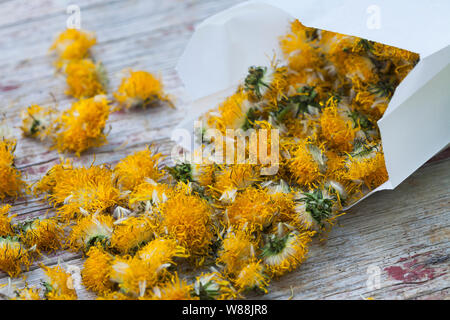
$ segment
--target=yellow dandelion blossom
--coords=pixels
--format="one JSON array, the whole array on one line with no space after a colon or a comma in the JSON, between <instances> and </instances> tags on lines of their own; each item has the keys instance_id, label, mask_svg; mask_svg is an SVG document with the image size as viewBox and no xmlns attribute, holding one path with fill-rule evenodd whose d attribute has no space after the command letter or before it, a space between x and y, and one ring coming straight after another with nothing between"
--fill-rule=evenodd
<instances>
[{"instance_id":1,"label":"yellow dandelion blossom","mask_svg":"<svg viewBox=\"0 0 450 320\"><path fill-rule=\"evenodd\" d=\"M226 208L226 219L229 224L237 229L242 229L244 228L250 232L261 231L272 223L276 209L269 195L263 190L251 187L246 189L241 193L237 195L235 200Z\"/></svg>"},{"instance_id":2,"label":"yellow dandelion blossom","mask_svg":"<svg viewBox=\"0 0 450 320\"><path fill-rule=\"evenodd\" d=\"M148 296L143 298L145 300L198 300L199 298L192 295L193 289L194 291L194 286L179 278L176 273L169 282L160 285L153 288L152 292Z\"/></svg>"},{"instance_id":3,"label":"yellow dandelion blossom","mask_svg":"<svg viewBox=\"0 0 450 320\"><path fill-rule=\"evenodd\" d=\"M104 131L106 122L110 113L110 108L106 96L96 96L95 98L83 99L73 103L70 109L63 113L60 117L55 120L55 124L57 128L56 136L54 138L55 148L60 152L70 151L75 152L78 156L84 151L90 148L104 145L107 141Z\"/></svg>"},{"instance_id":4,"label":"yellow dandelion blossom","mask_svg":"<svg viewBox=\"0 0 450 320\"><path fill-rule=\"evenodd\" d=\"M22 120L22 124L21 128L24 136L36 138L37 137L42 140L48 136L49 136L52 130L52 118L57 112L54 108L46 107L42 107L38 105L32 105L26 109L22 111L21 116Z\"/></svg>"},{"instance_id":5,"label":"yellow dandelion blossom","mask_svg":"<svg viewBox=\"0 0 450 320\"><path fill-rule=\"evenodd\" d=\"M201 186L206 187L213 184L214 180L215 166L214 164L195 164L191 165L191 173L192 181L193 181L197 183Z\"/></svg>"},{"instance_id":6,"label":"yellow dandelion blossom","mask_svg":"<svg viewBox=\"0 0 450 320\"><path fill-rule=\"evenodd\" d=\"M211 218L212 210L206 201L197 196L184 193L179 191L165 202L160 205L159 210L161 217L161 222L160 229L162 234L166 234L173 239L177 240L178 244L186 248L191 255L203 255L207 254L209 250L209 246L212 242L213 238L211 223Z\"/></svg>"},{"instance_id":7,"label":"yellow dandelion blossom","mask_svg":"<svg viewBox=\"0 0 450 320\"><path fill-rule=\"evenodd\" d=\"M54 267L41 266L45 273L45 280L44 282L45 292L44 294L47 300L77 300L77 294L73 287L73 280L70 274L65 271L61 266L58 265Z\"/></svg>"},{"instance_id":8,"label":"yellow dandelion blossom","mask_svg":"<svg viewBox=\"0 0 450 320\"><path fill-rule=\"evenodd\" d=\"M111 239L111 248L112 248L122 254L132 254L139 248L149 241L154 237L155 227L153 222L148 218L144 216L139 216L137 217L129 217L122 220L114 226L114 230Z\"/></svg>"},{"instance_id":9,"label":"yellow dandelion blossom","mask_svg":"<svg viewBox=\"0 0 450 320\"><path fill-rule=\"evenodd\" d=\"M96 44L96 39L94 34L90 32L73 29L68 29L61 33L60 33L52 45L50 49L56 51L59 57L57 64L58 67L61 67L65 61L75 60L79 60L84 58L88 56L89 50L92 46Z\"/></svg>"},{"instance_id":10,"label":"yellow dandelion blossom","mask_svg":"<svg viewBox=\"0 0 450 320\"><path fill-rule=\"evenodd\" d=\"M335 195L331 194L325 189L316 189L311 192L299 192L294 195L294 200L296 204L290 223L300 229L321 230L329 222L333 220L336 209L337 200Z\"/></svg>"},{"instance_id":11,"label":"yellow dandelion blossom","mask_svg":"<svg viewBox=\"0 0 450 320\"><path fill-rule=\"evenodd\" d=\"M14 153L16 145L16 141L3 139L0 142L0 181L3 181L0 185L0 200L3 200L7 197L18 197L21 193L26 184L22 179L22 175L20 171L16 169L14 163L15 161L13 152Z\"/></svg>"},{"instance_id":12,"label":"yellow dandelion blossom","mask_svg":"<svg viewBox=\"0 0 450 320\"><path fill-rule=\"evenodd\" d=\"M388 180L388 175L385 163L384 154L381 152L376 152L364 157L357 157L350 156L349 160L347 164L347 171L343 175L344 178L352 181L356 183L364 183L369 189L373 189L379 186Z\"/></svg>"},{"instance_id":13,"label":"yellow dandelion blossom","mask_svg":"<svg viewBox=\"0 0 450 320\"><path fill-rule=\"evenodd\" d=\"M234 299L238 297L238 293L233 287L230 281L229 281L222 275L218 272L213 271L215 272L203 273L196 278L194 285L194 290L193 295L197 297L201 300L227 300Z\"/></svg>"},{"instance_id":14,"label":"yellow dandelion blossom","mask_svg":"<svg viewBox=\"0 0 450 320\"><path fill-rule=\"evenodd\" d=\"M301 141L294 144L290 153L291 158L287 161L287 167L295 182L302 186L311 186L318 182L321 178L326 170L326 160L324 146L318 146L308 141Z\"/></svg>"},{"instance_id":15,"label":"yellow dandelion blossom","mask_svg":"<svg viewBox=\"0 0 450 320\"><path fill-rule=\"evenodd\" d=\"M57 208L56 212L59 217L65 220L69 220L86 212L92 214L98 212L102 213L120 203L120 192L114 183L111 170L103 166L94 166L87 168L77 168L65 170L59 168L58 172L54 171L56 175L57 180L48 197L50 203ZM50 174L49 179L52 179Z\"/></svg>"},{"instance_id":16,"label":"yellow dandelion blossom","mask_svg":"<svg viewBox=\"0 0 450 320\"><path fill-rule=\"evenodd\" d=\"M243 190L249 187L254 184L260 180L260 171L258 170L258 166L247 164L236 164L225 167L219 167L218 171L215 175L215 182L213 186L213 190L217 192L221 195L221 200L227 201L232 200L236 190Z\"/></svg>"},{"instance_id":17,"label":"yellow dandelion blossom","mask_svg":"<svg viewBox=\"0 0 450 320\"><path fill-rule=\"evenodd\" d=\"M26 287L15 292L17 296L12 299L13 300L42 300L40 290L36 288L30 288Z\"/></svg>"},{"instance_id":18,"label":"yellow dandelion blossom","mask_svg":"<svg viewBox=\"0 0 450 320\"><path fill-rule=\"evenodd\" d=\"M174 189L170 186L166 184L161 183L157 183L153 181L146 181L136 187L134 191L130 194L129 199L129 207L138 212L148 211L152 205L157 205L164 202L174 193Z\"/></svg>"},{"instance_id":19,"label":"yellow dandelion blossom","mask_svg":"<svg viewBox=\"0 0 450 320\"><path fill-rule=\"evenodd\" d=\"M331 97L327 103L327 107L323 109L323 112L320 118L320 121L322 137L329 143L331 147L335 148L341 151L348 151L352 149L356 134L357 129L354 128L352 120L346 118L339 112L335 98Z\"/></svg>"},{"instance_id":20,"label":"yellow dandelion blossom","mask_svg":"<svg viewBox=\"0 0 450 320\"><path fill-rule=\"evenodd\" d=\"M122 105L127 108L138 107L145 107L150 105L157 101L166 101L172 106L168 96L164 92L163 84L160 80L150 73L145 71L130 71L129 76L123 79L118 89L114 94L115 99Z\"/></svg>"},{"instance_id":21,"label":"yellow dandelion blossom","mask_svg":"<svg viewBox=\"0 0 450 320\"><path fill-rule=\"evenodd\" d=\"M90 247L99 243L103 245L107 245L111 238L113 230L114 219L110 216L104 215L92 215L80 219L73 228L68 239L68 244L71 250L77 250L81 249L85 251L89 251Z\"/></svg>"},{"instance_id":22,"label":"yellow dandelion blossom","mask_svg":"<svg viewBox=\"0 0 450 320\"><path fill-rule=\"evenodd\" d=\"M144 261L136 257L134 258L128 257L117 257L113 262L110 275L110 280L117 284L119 287L121 292L135 298L144 296L148 287L156 285L158 281L158 274L155 273L155 268L149 268L149 265Z\"/></svg>"},{"instance_id":23,"label":"yellow dandelion blossom","mask_svg":"<svg viewBox=\"0 0 450 320\"><path fill-rule=\"evenodd\" d=\"M143 183L146 179L150 179L154 181L157 181L163 177L165 173L164 170L159 170L159 165L162 159L164 158L162 154L158 153L154 154L148 146L145 150L139 151L122 159L116 166L114 170L114 174L118 179L118 183L122 189L132 191L139 185Z\"/></svg>"},{"instance_id":24,"label":"yellow dandelion blossom","mask_svg":"<svg viewBox=\"0 0 450 320\"><path fill-rule=\"evenodd\" d=\"M73 173L72 169L73 169L71 161L68 158L67 160L61 159L60 163L55 165L47 172L45 176L41 178L41 180L36 183L34 187L34 194L50 193L48 194L53 193L53 190L59 181L63 181L67 176Z\"/></svg>"},{"instance_id":25,"label":"yellow dandelion blossom","mask_svg":"<svg viewBox=\"0 0 450 320\"><path fill-rule=\"evenodd\" d=\"M14 232L11 223L12 217L8 217L8 214L10 210L11 206L9 205L5 205L1 207L0 208L0 237L14 236Z\"/></svg>"},{"instance_id":26,"label":"yellow dandelion blossom","mask_svg":"<svg viewBox=\"0 0 450 320\"><path fill-rule=\"evenodd\" d=\"M352 107L356 110L363 113L368 115L374 119L374 121L378 121L382 117L386 110L388 106L389 100L387 97L379 97L374 94L368 90L357 90L356 95L352 102Z\"/></svg>"},{"instance_id":27,"label":"yellow dandelion blossom","mask_svg":"<svg viewBox=\"0 0 450 320\"><path fill-rule=\"evenodd\" d=\"M217 110L210 112L206 115L206 120L208 127L217 129L224 135L226 135L226 129L241 129L245 130L251 127L254 109L251 102L249 100L249 94L240 88L236 93L228 98L220 104Z\"/></svg>"},{"instance_id":28,"label":"yellow dandelion blossom","mask_svg":"<svg viewBox=\"0 0 450 320\"><path fill-rule=\"evenodd\" d=\"M266 288L268 286L270 279L264 273L264 267L261 263L261 260L256 262L252 262L243 267L239 273L233 281L235 286L239 292L245 292L254 290L262 292L267 294L268 292Z\"/></svg>"},{"instance_id":29,"label":"yellow dandelion blossom","mask_svg":"<svg viewBox=\"0 0 450 320\"><path fill-rule=\"evenodd\" d=\"M274 65L269 69L266 67L250 67L249 70L248 75L245 80L245 91L250 93L249 98L256 101L264 100L275 106L277 105L279 100L280 100L285 96L285 92L288 86L287 76L287 68L283 67L279 68Z\"/></svg>"},{"instance_id":30,"label":"yellow dandelion blossom","mask_svg":"<svg viewBox=\"0 0 450 320\"><path fill-rule=\"evenodd\" d=\"M306 69L317 70L324 64L320 56L320 51L308 41L308 35L314 32L314 29L306 27L296 20L291 25L291 33L283 37L280 42L281 48L285 56L289 63L289 67L295 70L301 70Z\"/></svg>"},{"instance_id":31,"label":"yellow dandelion blossom","mask_svg":"<svg viewBox=\"0 0 450 320\"><path fill-rule=\"evenodd\" d=\"M24 247L19 241L17 237L0 237L0 270L5 272L11 277L17 277L21 272L23 267L28 269L31 264L31 260L29 255L27 251Z\"/></svg>"},{"instance_id":32,"label":"yellow dandelion blossom","mask_svg":"<svg viewBox=\"0 0 450 320\"><path fill-rule=\"evenodd\" d=\"M247 232L239 230L234 231L230 230L227 234L222 243L222 247L218 253L218 258L216 259L216 263L225 265L224 273L228 275L235 275L246 265L248 261L253 258L255 253L253 248L257 248L257 244Z\"/></svg>"},{"instance_id":33,"label":"yellow dandelion blossom","mask_svg":"<svg viewBox=\"0 0 450 320\"><path fill-rule=\"evenodd\" d=\"M72 61L68 63L64 71L66 76L67 89L65 93L76 98L89 98L106 93L105 89L107 85L107 81L106 72L102 64L94 64L94 62L89 59L84 59L82 60Z\"/></svg>"},{"instance_id":34,"label":"yellow dandelion blossom","mask_svg":"<svg viewBox=\"0 0 450 320\"><path fill-rule=\"evenodd\" d=\"M273 235L270 237L264 247L261 255L267 272L272 277L280 276L295 269L305 260L308 250L308 244L310 243L313 232L306 232L300 233L296 232L293 232L281 237Z\"/></svg>"},{"instance_id":35,"label":"yellow dandelion blossom","mask_svg":"<svg viewBox=\"0 0 450 320\"><path fill-rule=\"evenodd\" d=\"M178 245L175 240L171 239L158 238L151 241L137 252L136 256L149 265L149 267L153 268L155 272L160 272L168 266L175 264L173 260L175 258L184 258L188 257L186 249Z\"/></svg>"},{"instance_id":36,"label":"yellow dandelion blossom","mask_svg":"<svg viewBox=\"0 0 450 320\"><path fill-rule=\"evenodd\" d=\"M25 223L21 226L22 234L21 238L24 243L29 247L34 247L39 251L44 251L51 252L60 249L62 245L63 231L62 227L53 219L35 219L35 220Z\"/></svg>"},{"instance_id":37,"label":"yellow dandelion blossom","mask_svg":"<svg viewBox=\"0 0 450 320\"><path fill-rule=\"evenodd\" d=\"M104 294L108 292L112 289L113 285L109 280L109 276L111 272L111 267L113 262L113 258L110 254L106 252L98 245L97 245L90 248L87 254L87 259L85 260L83 269L81 274L83 283L86 288L98 294Z\"/></svg>"}]
</instances>

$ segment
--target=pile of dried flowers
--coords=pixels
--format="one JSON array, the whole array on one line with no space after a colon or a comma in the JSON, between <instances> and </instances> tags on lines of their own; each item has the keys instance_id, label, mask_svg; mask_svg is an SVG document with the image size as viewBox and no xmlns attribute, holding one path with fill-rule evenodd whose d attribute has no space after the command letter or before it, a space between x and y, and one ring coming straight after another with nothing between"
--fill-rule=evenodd
<instances>
[{"instance_id":1,"label":"pile of dried flowers","mask_svg":"<svg viewBox=\"0 0 450 320\"><path fill-rule=\"evenodd\" d=\"M215 109L202 118L206 128L213 128L226 135L227 130L279 129L281 156L279 172L273 176L261 176L260 171L264 164L246 164L184 163L168 169L162 165L163 156L149 147L123 159L115 166L76 167L67 159L54 166L32 189L35 194L42 194L55 209L56 217L12 225L8 205L0 209L0 269L15 277L41 252L67 249L86 254L82 276L83 285L103 299L235 299L252 292L267 293L270 280L294 270L305 260L310 242L315 234L323 235L334 225L344 206L352 203L388 179L377 122L382 116L397 86L419 60L417 54L355 37L309 28L295 21L290 32L280 40L287 64L283 66L251 67L242 86ZM71 30L61 35L52 47L59 53L58 67L65 68L70 94L83 99L74 103L71 109L52 118L56 111L31 105L24 117L23 130L26 135L39 138L51 137L58 150L80 152L107 142L103 129L111 109L101 84L97 66L87 57L95 39L91 34ZM114 95L119 104L127 108L147 105L159 100L167 100L159 81L146 72L131 72ZM77 299L77 294L69 273L59 265L52 268L42 266L47 277L42 288L25 288L17 291L17 299ZM0 190L0 196L16 196L23 185L20 174L13 166L14 143L5 140L0 150L0 174L10 180L9 190ZM207 148L215 141L206 141L202 148ZM63 242L64 231L69 234Z\"/></svg>"}]
</instances>

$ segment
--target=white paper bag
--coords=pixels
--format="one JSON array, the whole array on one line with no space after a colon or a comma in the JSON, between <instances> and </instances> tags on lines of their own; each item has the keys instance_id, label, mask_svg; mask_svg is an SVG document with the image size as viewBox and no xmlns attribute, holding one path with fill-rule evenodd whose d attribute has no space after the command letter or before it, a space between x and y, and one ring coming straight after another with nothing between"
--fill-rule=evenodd
<instances>
[{"instance_id":1,"label":"white paper bag","mask_svg":"<svg viewBox=\"0 0 450 320\"><path fill-rule=\"evenodd\" d=\"M378 122L380 130L389 180L373 192L385 189L393 189L429 159L449 144L450 140L450 29L450 0L416 1L412 0L261 0L246 2L212 16L199 25L179 62L177 69L193 102L189 110L189 117L178 126L192 131L194 121L205 112L216 107L225 97L233 93L241 81L245 78L249 66L255 65L268 66L274 54L281 58L279 37L286 34L292 21L297 19L306 26L359 37L419 53L421 60L396 90L385 114ZM191 145L183 144L185 148L190 149Z\"/></svg>"}]
</instances>

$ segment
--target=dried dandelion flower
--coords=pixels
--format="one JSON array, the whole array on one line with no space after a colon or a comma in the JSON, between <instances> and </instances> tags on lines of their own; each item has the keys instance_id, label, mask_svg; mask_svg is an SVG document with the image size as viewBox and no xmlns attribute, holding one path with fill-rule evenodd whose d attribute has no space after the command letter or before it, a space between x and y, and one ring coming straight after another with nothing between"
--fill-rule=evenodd
<instances>
[{"instance_id":1,"label":"dried dandelion flower","mask_svg":"<svg viewBox=\"0 0 450 320\"><path fill-rule=\"evenodd\" d=\"M114 174L118 179L118 183L123 190L128 190L132 191L139 185L143 183L148 179L155 181L160 180L165 175L164 171L159 169L159 165L162 159L164 158L162 154L158 153L154 154L148 146L145 150L139 151L122 159L116 166L114 170Z\"/></svg>"},{"instance_id":2,"label":"dried dandelion flower","mask_svg":"<svg viewBox=\"0 0 450 320\"><path fill-rule=\"evenodd\" d=\"M225 202L229 202L233 200L236 194L236 191L246 189L260 180L260 173L257 167L253 165L243 164L236 164L228 167L221 168L221 170L215 173L215 182L213 186L213 190L218 192L221 196L220 200Z\"/></svg>"},{"instance_id":3,"label":"dried dandelion flower","mask_svg":"<svg viewBox=\"0 0 450 320\"><path fill-rule=\"evenodd\" d=\"M178 245L175 240L171 239L158 238L151 241L137 252L136 256L149 265L149 268L153 268L155 273L159 273L169 266L175 264L173 260L175 258L184 258L188 257L186 249Z\"/></svg>"},{"instance_id":4,"label":"dried dandelion flower","mask_svg":"<svg viewBox=\"0 0 450 320\"><path fill-rule=\"evenodd\" d=\"M96 39L94 34L90 32L73 29L68 29L63 32L59 34L57 38L54 42L50 49L56 51L58 57L57 66L60 67L67 61L79 60L87 57L89 53L89 49L96 44Z\"/></svg>"},{"instance_id":5,"label":"dried dandelion flower","mask_svg":"<svg viewBox=\"0 0 450 320\"><path fill-rule=\"evenodd\" d=\"M210 207L206 201L195 195L186 194L182 192L178 192L159 206L159 211L161 218L161 222L160 229L162 234L166 234L176 240L178 244L186 248L189 254L202 256L208 254L209 246L212 243L213 237L211 222L211 216L212 212Z\"/></svg>"},{"instance_id":6,"label":"dried dandelion flower","mask_svg":"<svg viewBox=\"0 0 450 320\"><path fill-rule=\"evenodd\" d=\"M40 289L36 288L30 288L26 287L16 291L16 297L15 297L11 300L42 300L41 298L41 294Z\"/></svg>"},{"instance_id":7,"label":"dried dandelion flower","mask_svg":"<svg viewBox=\"0 0 450 320\"><path fill-rule=\"evenodd\" d=\"M192 295L193 289L194 291L194 286L189 284L184 280L180 279L176 273L169 282L160 285L153 288L153 289L149 296L142 299L147 300L198 300L199 298Z\"/></svg>"},{"instance_id":8,"label":"dried dandelion flower","mask_svg":"<svg viewBox=\"0 0 450 320\"><path fill-rule=\"evenodd\" d=\"M223 241L221 250L218 253L218 258L216 259L216 263L225 265L224 272L227 275L235 275L239 273L242 268L255 256L254 248L257 248L257 244L247 232L239 230L234 231L230 230L227 234Z\"/></svg>"},{"instance_id":9,"label":"dried dandelion flower","mask_svg":"<svg viewBox=\"0 0 450 320\"><path fill-rule=\"evenodd\" d=\"M308 251L308 245L314 233L312 232L307 232L299 233L294 231L283 236L271 235L263 249L261 256L263 260L266 270L271 277L277 277L296 269L305 259Z\"/></svg>"},{"instance_id":10,"label":"dried dandelion flower","mask_svg":"<svg viewBox=\"0 0 450 320\"><path fill-rule=\"evenodd\" d=\"M16 142L12 140L8 140L3 138L0 142L0 181L3 181L0 185L0 200L3 200L7 197L18 197L21 193L26 184L22 179L22 175L20 171L15 167L14 150L15 152Z\"/></svg>"},{"instance_id":11,"label":"dried dandelion flower","mask_svg":"<svg viewBox=\"0 0 450 320\"><path fill-rule=\"evenodd\" d=\"M295 182L300 185L309 187L317 183L321 178L325 172L327 167L326 164L327 160L325 154L324 146L317 146L311 142L307 141L298 141L291 148L290 154L291 156L287 163L287 167Z\"/></svg>"},{"instance_id":12,"label":"dried dandelion flower","mask_svg":"<svg viewBox=\"0 0 450 320\"><path fill-rule=\"evenodd\" d=\"M380 147L361 147L363 148L349 155L349 158L346 165L347 171L343 174L343 178L347 179L359 184L364 183L369 189L373 189L379 186L388 180L388 175L385 163L384 155L382 151L378 151Z\"/></svg>"},{"instance_id":13,"label":"dried dandelion flower","mask_svg":"<svg viewBox=\"0 0 450 320\"><path fill-rule=\"evenodd\" d=\"M158 183L151 180L147 180L147 181L137 186L134 191L130 194L129 199L129 207L138 212L145 212L151 209L152 205L157 205L166 202L170 196L174 193L174 189L170 186L166 184Z\"/></svg>"},{"instance_id":14,"label":"dried dandelion flower","mask_svg":"<svg viewBox=\"0 0 450 320\"><path fill-rule=\"evenodd\" d=\"M60 117L55 120L55 124L57 131L54 138L55 148L60 152L70 151L75 152L78 156L84 151L93 147L99 147L103 145L107 142L106 136L104 132L106 122L110 113L110 108L106 96L99 95L93 98L83 99L73 103L70 109L63 113Z\"/></svg>"},{"instance_id":15,"label":"dried dandelion flower","mask_svg":"<svg viewBox=\"0 0 450 320\"><path fill-rule=\"evenodd\" d=\"M64 181L67 175L71 175L73 167L71 162L68 158L67 160L61 159L60 163L55 165L47 172L45 176L41 178L41 180L36 183L34 187L34 193L39 194L46 193L51 194L59 181Z\"/></svg>"},{"instance_id":16,"label":"dried dandelion flower","mask_svg":"<svg viewBox=\"0 0 450 320\"><path fill-rule=\"evenodd\" d=\"M255 108L249 100L249 94L244 91L245 90L240 89L233 95L228 98L223 102L220 105L216 111L209 112L206 116L207 127L217 129L224 135L226 135L226 129L241 129L246 130L252 127L252 124L255 119Z\"/></svg>"},{"instance_id":17,"label":"dried dandelion flower","mask_svg":"<svg viewBox=\"0 0 450 320\"><path fill-rule=\"evenodd\" d=\"M111 271L111 267L114 259L110 254L104 251L100 245L97 245L90 248L87 254L87 258L84 263L84 267L82 271L82 280L84 285L87 289L91 290L97 294L103 294L107 293L112 290L113 285L111 281L110 283L109 276Z\"/></svg>"},{"instance_id":18,"label":"dried dandelion flower","mask_svg":"<svg viewBox=\"0 0 450 320\"><path fill-rule=\"evenodd\" d=\"M248 74L244 82L245 83L244 87L245 91L251 93L252 97L257 101L263 99L276 106L277 104L285 95L284 93L288 85L287 78L287 68L278 68L274 65L270 70L266 67L256 67L254 66L249 68Z\"/></svg>"},{"instance_id":19,"label":"dried dandelion flower","mask_svg":"<svg viewBox=\"0 0 450 320\"><path fill-rule=\"evenodd\" d=\"M352 144L355 139L357 130L354 128L353 123L351 119L347 119L339 112L336 99L333 97L327 101L327 106L324 110L320 118L320 122L322 134L322 136L325 140L329 142L331 146L341 151L348 151L353 148L353 144Z\"/></svg>"},{"instance_id":20,"label":"dried dandelion flower","mask_svg":"<svg viewBox=\"0 0 450 320\"><path fill-rule=\"evenodd\" d=\"M105 246L109 245L113 230L114 220L111 216L103 215L92 215L80 219L73 228L68 239L68 245L70 249L75 250L83 249L86 253L93 245L100 244Z\"/></svg>"},{"instance_id":21,"label":"dried dandelion flower","mask_svg":"<svg viewBox=\"0 0 450 320\"><path fill-rule=\"evenodd\" d=\"M266 191L252 187L247 189L237 195L235 200L226 208L226 219L229 224L237 229L244 229L250 232L261 231L272 223L276 209L272 201Z\"/></svg>"},{"instance_id":22,"label":"dried dandelion flower","mask_svg":"<svg viewBox=\"0 0 450 320\"><path fill-rule=\"evenodd\" d=\"M107 78L106 71L101 63L94 64L93 60L87 59L72 61L68 63L64 71L66 76L67 89L65 93L68 95L79 99L84 98L90 98L95 96L105 94L107 85Z\"/></svg>"},{"instance_id":23,"label":"dried dandelion flower","mask_svg":"<svg viewBox=\"0 0 450 320\"><path fill-rule=\"evenodd\" d=\"M114 94L116 100L127 109L135 107L145 107L150 105L157 101L166 101L172 106L168 96L165 94L162 82L153 75L145 71L130 71L128 77L123 79L118 89Z\"/></svg>"},{"instance_id":24,"label":"dried dandelion flower","mask_svg":"<svg viewBox=\"0 0 450 320\"><path fill-rule=\"evenodd\" d=\"M63 165L53 170L46 178L47 181L41 181L53 184L52 179L56 179L48 197L50 204L57 208L56 212L59 217L67 221L83 214L87 212L92 214L97 212L101 213L119 204L121 195L114 183L111 170L103 166L94 166L87 168L82 168L64 169Z\"/></svg>"},{"instance_id":25,"label":"dried dandelion flower","mask_svg":"<svg viewBox=\"0 0 450 320\"><path fill-rule=\"evenodd\" d=\"M11 206L9 205L5 205L1 207L0 208L0 237L14 236L14 231L11 224L12 217L8 217L8 213L10 212Z\"/></svg>"},{"instance_id":26,"label":"dried dandelion flower","mask_svg":"<svg viewBox=\"0 0 450 320\"><path fill-rule=\"evenodd\" d=\"M144 216L139 216L137 217L129 217L116 222L114 228L111 238L111 248L112 248L122 254L132 254L141 247L154 238L155 226L153 222L148 218Z\"/></svg>"},{"instance_id":27,"label":"dried dandelion flower","mask_svg":"<svg viewBox=\"0 0 450 320\"><path fill-rule=\"evenodd\" d=\"M138 258L133 258L126 256L128 257L117 257L113 262L110 276L110 280L117 284L121 292L135 298L144 296L148 287L156 285L158 281L158 275L154 272L156 268L149 268L146 262L141 260Z\"/></svg>"},{"instance_id":28,"label":"dried dandelion flower","mask_svg":"<svg viewBox=\"0 0 450 320\"><path fill-rule=\"evenodd\" d=\"M27 250L24 247L19 241L17 237L0 237L0 270L4 271L11 277L17 277L21 272L24 266L27 270L31 264L31 260Z\"/></svg>"},{"instance_id":29,"label":"dried dandelion flower","mask_svg":"<svg viewBox=\"0 0 450 320\"><path fill-rule=\"evenodd\" d=\"M210 273L202 273L196 280L194 284L194 289L192 294L197 297L201 300L227 300L237 298L238 294L230 282L223 277L220 273L216 272L212 272Z\"/></svg>"},{"instance_id":30,"label":"dried dandelion flower","mask_svg":"<svg viewBox=\"0 0 450 320\"><path fill-rule=\"evenodd\" d=\"M22 119L22 124L21 128L24 136L29 137L35 138L39 138L42 140L47 137L51 134L53 125L52 120L52 116L58 112L54 108L46 107L42 107L38 105L32 105L25 110L23 110L21 115Z\"/></svg>"},{"instance_id":31,"label":"dried dandelion flower","mask_svg":"<svg viewBox=\"0 0 450 320\"><path fill-rule=\"evenodd\" d=\"M255 291L265 293L267 294L268 292L266 288L268 285L270 280L267 275L264 274L264 267L261 263L261 260L256 262L252 262L243 267L236 277L233 282L238 291L241 292Z\"/></svg>"},{"instance_id":32,"label":"dried dandelion flower","mask_svg":"<svg viewBox=\"0 0 450 320\"><path fill-rule=\"evenodd\" d=\"M297 203L295 207L295 212L292 218L292 224L302 229L308 229L317 230L323 227L325 222L329 221L333 216L336 199L335 197L330 195L326 190L317 189L312 192L307 193L301 192L295 195L295 202Z\"/></svg>"},{"instance_id":33,"label":"dried dandelion flower","mask_svg":"<svg viewBox=\"0 0 450 320\"><path fill-rule=\"evenodd\" d=\"M51 300L77 300L77 294L73 287L73 280L70 274L65 271L61 266L57 265L58 266L52 267L42 266L41 268L44 270L46 278L43 284L45 288L45 292L44 295L46 299Z\"/></svg>"},{"instance_id":34,"label":"dried dandelion flower","mask_svg":"<svg viewBox=\"0 0 450 320\"><path fill-rule=\"evenodd\" d=\"M63 244L61 243L63 236L63 228L53 219L35 219L35 220L23 223L19 225L22 233L21 238L24 244L25 244L29 247L35 247L39 251L45 251L50 252L59 250Z\"/></svg>"}]
</instances>

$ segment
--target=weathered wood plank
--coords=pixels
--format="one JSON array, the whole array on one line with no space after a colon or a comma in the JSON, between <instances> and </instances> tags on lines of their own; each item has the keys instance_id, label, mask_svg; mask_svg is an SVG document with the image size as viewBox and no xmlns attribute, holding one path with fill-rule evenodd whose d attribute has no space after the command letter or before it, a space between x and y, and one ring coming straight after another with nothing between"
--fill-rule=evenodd
<instances>
[{"instance_id":1,"label":"weathered wood plank","mask_svg":"<svg viewBox=\"0 0 450 320\"><path fill-rule=\"evenodd\" d=\"M340 220L342 227L336 227L330 234L327 242L315 243L311 249L310 258L298 271L272 283L269 295L262 298L285 299L291 297L291 285L294 299L357 299L372 296L378 299L429 298L448 298L450 282L448 269L450 232L450 160L440 160L421 169L394 191L379 193L359 204ZM168 93L176 97L177 111L162 106L152 109L115 113L108 122L111 127L108 145L91 151L74 160L76 164L89 165L95 157L96 163L113 163L148 144L155 144L163 154L169 154L173 144L170 139L173 128L187 113L188 99L174 68L197 23L209 16L243 0L167 0L163 1L84 0L76 2L81 7L82 27L96 32L99 42L93 50L95 58L103 61L108 71L111 92L120 83L120 71L126 68L145 69L162 75ZM67 1L59 0L32 1L0 1L0 112L6 119L16 137L20 137L20 110L32 103L53 104L52 93L61 109L65 108L73 101L64 95L65 86L64 77L56 76L48 49L56 34L65 28L67 16L66 11ZM46 145L30 139L20 139L16 152L18 168L23 171L30 183L37 181L50 167L59 161L59 155ZM29 285L39 284L43 275L37 264L55 265L60 259L64 263L81 267L83 260L79 254L67 253L51 255L42 261L36 262L26 274ZM29 197L16 200L12 210L20 220L53 212L51 208L39 199ZM368 266L378 266L381 271L381 289L369 292L366 285ZM78 293L82 299L94 298L92 294L82 290ZM0 273L0 285L9 281L4 273ZM21 283L18 278L13 283Z\"/></svg>"}]
</instances>

